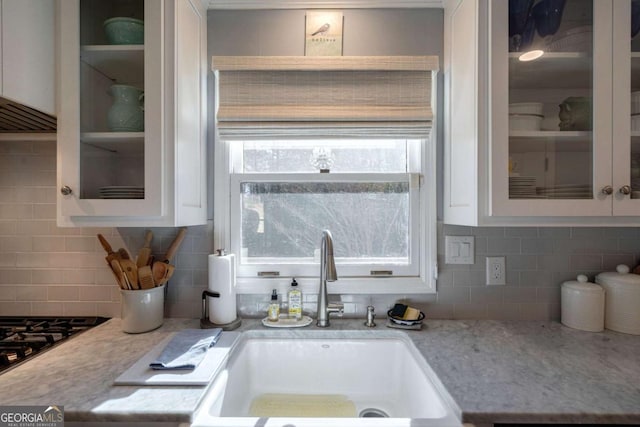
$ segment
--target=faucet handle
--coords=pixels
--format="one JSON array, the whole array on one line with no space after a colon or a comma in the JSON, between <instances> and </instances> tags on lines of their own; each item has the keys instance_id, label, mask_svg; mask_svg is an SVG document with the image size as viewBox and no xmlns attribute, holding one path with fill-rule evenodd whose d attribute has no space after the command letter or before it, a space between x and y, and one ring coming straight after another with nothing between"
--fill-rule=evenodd
<instances>
[{"instance_id":1,"label":"faucet handle","mask_svg":"<svg viewBox=\"0 0 640 427\"><path fill-rule=\"evenodd\" d=\"M337 303L328 303L327 308L327 313L335 313L340 317L342 317L344 313L344 305L343 303L339 303L335 302Z\"/></svg>"}]
</instances>

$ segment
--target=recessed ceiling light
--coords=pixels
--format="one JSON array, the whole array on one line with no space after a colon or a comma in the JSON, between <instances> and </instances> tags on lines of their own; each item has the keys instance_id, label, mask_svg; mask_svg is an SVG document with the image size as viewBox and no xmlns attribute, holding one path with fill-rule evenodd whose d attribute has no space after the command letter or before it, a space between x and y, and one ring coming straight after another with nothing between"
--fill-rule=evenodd
<instances>
[{"instance_id":1,"label":"recessed ceiling light","mask_svg":"<svg viewBox=\"0 0 640 427\"><path fill-rule=\"evenodd\" d=\"M518 57L519 60L524 62L536 60L537 59L544 55L544 51L542 50L533 50L525 52Z\"/></svg>"}]
</instances>

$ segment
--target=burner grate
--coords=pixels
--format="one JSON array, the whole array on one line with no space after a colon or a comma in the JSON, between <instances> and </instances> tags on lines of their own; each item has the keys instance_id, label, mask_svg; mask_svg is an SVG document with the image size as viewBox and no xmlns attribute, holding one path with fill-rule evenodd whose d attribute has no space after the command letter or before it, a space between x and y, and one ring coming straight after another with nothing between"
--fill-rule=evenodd
<instances>
[{"instance_id":1,"label":"burner grate","mask_svg":"<svg viewBox=\"0 0 640 427\"><path fill-rule=\"evenodd\" d=\"M107 321L109 318L99 317L16 317L0 316L0 373L2 373L47 350L62 343L67 339L75 335Z\"/></svg>"}]
</instances>

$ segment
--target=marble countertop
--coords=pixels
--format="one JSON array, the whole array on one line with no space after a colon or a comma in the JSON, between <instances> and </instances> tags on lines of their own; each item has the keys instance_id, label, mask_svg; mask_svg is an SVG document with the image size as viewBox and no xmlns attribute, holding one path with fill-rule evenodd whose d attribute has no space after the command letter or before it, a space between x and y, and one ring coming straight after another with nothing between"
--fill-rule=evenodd
<instances>
[{"instance_id":1,"label":"marble countertop","mask_svg":"<svg viewBox=\"0 0 640 427\"><path fill-rule=\"evenodd\" d=\"M556 323L528 321L428 321L423 331L407 331L407 335L412 339L462 411L463 421L477 424L533 422L544 423L599 423L640 424L640 337L611 332L591 333L574 330ZM170 333L181 329L200 327L197 319L166 319L162 328L143 334L122 333L119 319L113 319L1 375L0 391L1 405L64 405L66 421L145 421L188 422L204 391L204 387L168 386L163 387L113 386L113 380ZM368 335L390 330L381 325L370 330L359 320L332 320L329 330L366 330ZM257 320L245 320L240 330L267 329ZM309 325L303 331L325 331Z\"/></svg>"}]
</instances>

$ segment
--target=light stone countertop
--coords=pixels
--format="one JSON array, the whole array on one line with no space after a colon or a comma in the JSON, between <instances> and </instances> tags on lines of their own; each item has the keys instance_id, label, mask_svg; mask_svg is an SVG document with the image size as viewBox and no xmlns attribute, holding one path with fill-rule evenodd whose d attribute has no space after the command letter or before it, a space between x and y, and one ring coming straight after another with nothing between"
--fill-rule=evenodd
<instances>
[{"instance_id":1,"label":"light stone countertop","mask_svg":"<svg viewBox=\"0 0 640 427\"><path fill-rule=\"evenodd\" d=\"M406 331L462 411L464 422L478 423L599 423L640 424L640 337L612 332L591 333L574 330L552 322L518 321L427 321L423 331ZM171 332L186 328L198 328L200 323L194 319L166 319L162 328L143 334L122 333L119 319L112 319L5 373L0 376L0 405L65 405L65 421L143 421L188 422L204 391L204 387L169 386L161 387L112 386L113 380ZM328 331L359 330L375 336L377 331L390 331L384 325L384 319L378 319L378 328L364 328L362 320L332 320ZM241 330L267 329L257 320L244 319ZM326 329L310 326L299 330L288 330L292 335L320 333ZM279 333L288 334L284 329L278 329Z\"/></svg>"}]
</instances>

